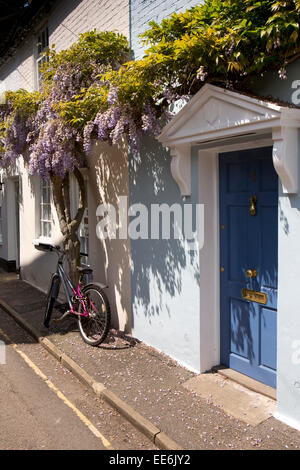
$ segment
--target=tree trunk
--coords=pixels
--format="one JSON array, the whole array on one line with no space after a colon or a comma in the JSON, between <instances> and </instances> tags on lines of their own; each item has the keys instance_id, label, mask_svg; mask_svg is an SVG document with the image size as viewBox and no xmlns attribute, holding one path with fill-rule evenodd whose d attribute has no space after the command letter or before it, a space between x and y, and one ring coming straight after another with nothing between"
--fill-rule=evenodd
<instances>
[{"instance_id":1,"label":"tree trunk","mask_svg":"<svg viewBox=\"0 0 300 470\"><path fill-rule=\"evenodd\" d=\"M69 237L65 240L64 238L64 249L66 253L69 266L69 274L72 282L74 286L78 285L79 275L77 268L80 264L80 242L76 233L71 233Z\"/></svg>"},{"instance_id":2,"label":"tree trunk","mask_svg":"<svg viewBox=\"0 0 300 470\"><path fill-rule=\"evenodd\" d=\"M69 274L72 282L75 286L78 282L79 277L77 267L80 266L80 242L78 236L78 230L86 207L87 197L85 188L84 179L79 169L75 168L74 173L78 183L79 189L79 202L76 215L72 220L71 216L70 197L70 177L68 173L66 175L63 179L54 174L51 174L51 184L54 203L58 216L60 228L63 236L63 246L66 253L69 266Z\"/></svg>"}]
</instances>

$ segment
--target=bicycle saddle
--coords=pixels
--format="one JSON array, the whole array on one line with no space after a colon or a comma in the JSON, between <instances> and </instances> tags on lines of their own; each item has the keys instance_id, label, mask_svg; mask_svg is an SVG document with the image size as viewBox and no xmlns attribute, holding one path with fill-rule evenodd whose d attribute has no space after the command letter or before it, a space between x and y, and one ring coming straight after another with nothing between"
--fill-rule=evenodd
<instances>
[{"instance_id":1,"label":"bicycle saddle","mask_svg":"<svg viewBox=\"0 0 300 470\"><path fill-rule=\"evenodd\" d=\"M78 272L82 274L90 274L94 271L90 268L84 267L77 267Z\"/></svg>"}]
</instances>

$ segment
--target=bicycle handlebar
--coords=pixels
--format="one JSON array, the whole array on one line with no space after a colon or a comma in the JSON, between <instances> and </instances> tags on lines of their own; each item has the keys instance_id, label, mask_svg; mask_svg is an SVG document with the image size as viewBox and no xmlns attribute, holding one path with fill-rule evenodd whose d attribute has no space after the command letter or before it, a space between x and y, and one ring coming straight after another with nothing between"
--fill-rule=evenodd
<instances>
[{"instance_id":1,"label":"bicycle handlebar","mask_svg":"<svg viewBox=\"0 0 300 470\"><path fill-rule=\"evenodd\" d=\"M50 252L54 251L58 253L59 254L65 254L65 252L59 245L55 246L50 244L37 241L37 243L34 243L36 249L42 251L46 252ZM87 257L88 255L87 253L81 252L80 251L80 256L84 256Z\"/></svg>"}]
</instances>

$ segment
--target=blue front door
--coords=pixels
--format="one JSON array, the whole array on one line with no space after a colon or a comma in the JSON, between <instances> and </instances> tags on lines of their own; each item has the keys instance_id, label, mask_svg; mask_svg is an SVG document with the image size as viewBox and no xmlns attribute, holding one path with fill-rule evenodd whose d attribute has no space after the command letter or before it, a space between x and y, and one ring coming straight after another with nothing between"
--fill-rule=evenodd
<instances>
[{"instance_id":1,"label":"blue front door","mask_svg":"<svg viewBox=\"0 0 300 470\"><path fill-rule=\"evenodd\" d=\"M277 221L278 217L278 179L272 163L272 147L220 154L219 166L220 170L220 265L221 309L221 363L268 385L276 387L277 287L278 239Z\"/></svg>"}]
</instances>

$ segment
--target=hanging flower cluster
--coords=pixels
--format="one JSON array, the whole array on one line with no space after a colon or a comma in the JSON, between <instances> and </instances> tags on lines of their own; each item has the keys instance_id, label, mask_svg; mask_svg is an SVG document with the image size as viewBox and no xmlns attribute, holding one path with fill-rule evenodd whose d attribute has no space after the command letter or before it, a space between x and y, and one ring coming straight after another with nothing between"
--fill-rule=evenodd
<instances>
[{"instance_id":1,"label":"hanging flower cluster","mask_svg":"<svg viewBox=\"0 0 300 470\"><path fill-rule=\"evenodd\" d=\"M6 166L16 160L20 154L28 155L30 175L37 173L43 178L48 178L51 172L63 178L67 172L72 173L75 167L81 167L84 163L84 152L89 150L86 145L86 133L68 123L61 117L60 108L63 104L72 100L90 86L99 82L99 78L107 69L116 70L128 57L129 50L127 40L124 36L109 32L99 33L92 31L81 35L78 42L67 50L57 53L52 48L48 53L47 62L43 65L42 74L43 79L40 92L30 93L24 90L7 93L7 104L2 113L0 136L1 145L0 150L2 154L1 165Z\"/></svg>"},{"instance_id":2,"label":"hanging flower cluster","mask_svg":"<svg viewBox=\"0 0 300 470\"><path fill-rule=\"evenodd\" d=\"M157 135L161 130L162 116L168 107L162 105L161 97L168 93L164 83L150 79L158 73L150 70L152 66L145 67L144 61L133 61L123 65L119 70L108 69L98 77L98 81L93 83L84 93L77 95L74 99L60 103L60 115L66 123L71 124L82 133L84 150L88 154L91 149L91 141L95 136L98 140L107 142L112 145L120 141L125 135L132 151L137 151L139 138L142 132L151 132ZM165 95L165 105L167 100Z\"/></svg>"}]
</instances>

